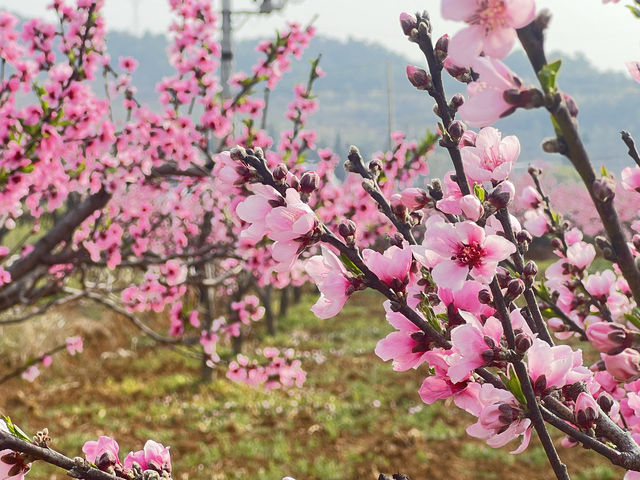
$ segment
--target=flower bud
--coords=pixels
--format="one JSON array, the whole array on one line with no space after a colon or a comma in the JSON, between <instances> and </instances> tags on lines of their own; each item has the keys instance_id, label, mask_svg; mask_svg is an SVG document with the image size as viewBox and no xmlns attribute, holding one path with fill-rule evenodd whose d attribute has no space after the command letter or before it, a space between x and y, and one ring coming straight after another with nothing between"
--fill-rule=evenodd
<instances>
[{"instance_id":1,"label":"flower bud","mask_svg":"<svg viewBox=\"0 0 640 480\"><path fill-rule=\"evenodd\" d=\"M615 402L612 396L606 392L601 392L597 400L597 404L598 404L604 413L608 414L610 412L615 403Z\"/></svg>"},{"instance_id":2,"label":"flower bud","mask_svg":"<svg viewBox=\"0 0 640 480\"><path fill-rule=\"evenodd\" d=\"M465 131L465 126L461 121L455 120L457 121L452 122L449 127L448 132L453 142L458 143L463 136Z\"/></svg>"},{"instance_id":3,"label":"flower bud","mask_svg":"<svg viewBox=\"0 0 640 480\"><path fill-rule=\"evenodd\" d=\"M484 209L478 198L471 194L462 197L459 201L459 205L464 215L471 221L475 221L482 217L484 213Z\"/></svg>"},{"instance_id":4,"label":"flower bud","mask_svg":"<svg viewBox=\"0 0 640 480\"><path fill-rule=\"evenodd\" d=\"M305 172L302 176L300 182L300 189L302 193L310 194L315 191L318 187L320 182L320 178L316 172L310 171L312 172Z\"/></svg>"},{"instance_id":5,"label":"flower bud","mask_svg":"<svg viewBox=\"0 0 640 480\"><path fill-rule=\"evenodd\" d=\"M516 242L518 242L518 244L525 243L530 243L534 240L530 233L526 230L521 230L518 232L516 232ZM536 273L538 271L536 266Z\"/></svg>"},{"instance_id":6,"label":"flower bud","mask_svg":"<svg viewBox=\"0 0 640 480\"><path fill-rule=\"evenodd\" d=\"M488 200L496 209L500 209L505 208L511 203L515 195L515 187L511 182L507 181L503 181L494 188L488 196Z\"/></svg>"},{"instance_id":7,"label":"flower bud","mask_svg":"<svg viewBox=\"0 0 640 480\"><path fill-rule=\"evenodd\" d=\"M578 109L577 105L574 100L571 96L563 92L563 97L566 105L569 112L572 117L576 118L578 114Z\"/></svg>"},{"instance_id":8,"label":"flower bud","mask_svg":"<svg viewBox=\"0 0 640 480\"><path fill-rule=\"evenodd\" d=\"M600 202L605 203L610 201L614 199L615 193L615 184L612 178L606 177L602 177L594 181L592 186L594 195Z\"/></svg>"},{"instance_id":9,"label":"flower bud","mask_svg":"<svg viewBox=\"0 0 640 480\"><path fill-rule=\"evenodd\" d=\"M409 80L411 84L419 90L429 90L433 85L431 76L424 70L420 68L414 66L408 65L406 68L406 73Z\"/></svg>"},{"instance_id":10,"label":"flower bud","mask_svg":"<svg viewBox=\"0 0 640 480\"><path fill-rule=\"evenodd\" d=\"M530 260L524 265L523 270L523 275L533 280L537 274L538 273L538 269L537 265L534 261Z\"/></svg>"},{"instance_id":11,"label":"flower bud","mask_svg":"<svg viewBox=\"0 0 640 480\"><path fill-rule=\"evenodd\" d=\"M627 336L627 330L619 324L607 322L597 322L589 325L586 330L587 337L594 347L599 351L610 355L617 351L618 352L625 347L630 346L626 340Z\"/></svg>"},{"instance_id":12,"label":"flower bud","mask_svg":"<svg viewBox=\"0 0 640 480\"><path fill-rule=\"evenodd\" d=\"M565 324L560 318L556 317L553 317L549 319L548 318L547 323L549 327L552 331L557 333L559 332L563 332L567 331L567 328Z\"/></svg>"},{"instance_id":13,"label":"flower bud","mask_svg":"<svg viewBox=\"0 0 640 480\"><path fill-rule=\"evenodd\" d=\"M459 81L463 83L469 83L472 81L471 72L467 67L461 67L457 66L450 61L450 59L446 59L444 62L444 66L448 73L454 78Z\"/></svg>"},{"instance_id":14,"label":"flower bud","mask_svg":"<svg viewBox=\"0 0 640 480\"><path fill-rule=\"evenodd\" d=\"M382 162L378 159L374 159L369 162L368 167L370 171L377 174L378 173L382 170Z\"/></svg>"},{"instance_id":15,"label":"flower bud","mask_svg":"<svg viewBox=\"0 0 640 480\"><path fill-rule=\"evenodd\" d=\"M247 154L246 150L241 146L238 145L230 150L230 156L233 160L238 161L242 160L246 158Z\"/></svg>"},{"instance_id":16,"label":"flower bud","mask_svg":"<svg viewBox=\"0 0 640 480\"><path fill-rule=\"evenodd\" d=\"M510 281L507 286L507 290L506 299L512 301L519 297L525 290L525 284L521 279L517 278Z\"/></svg>"},{"instance_id":17,"label":"flower bud","mask_svg":"<svg viewBox=\"0 0 640 480\"><path fill-rule=\"evenodd\" d=\"M280 183L284 182L289 172L287 167L285 164L281 163L274 168L272 173L275 181L279 183Z\"/></svg>"},{"instance_id":18,"label":"flower bud","mask_svg":"<svg viewBox=\"0 0 640 480\"><path fill-rule=\"evenodd\" d=\"M549 139L545 139L542 144L542 149L547 153L557 153L562 154L566 153L567 149L567 145L566 145L565 141L557 138L551 138Z\"/></svg>"},{"instance_id":19,"label":"flower bud","mask_svg":"<svg viewBox=\"0 0 640 480\"><path fill-rule=\"evenodd\" d=\"M459 108L464 104L465 100L463 95L459 93L457 93L451 98L450 103L450 107L454 109L456 112L458 108Z\"/></svg>"},{"instance_id":20,"label":"flower bud","mask_svg":"<svg viewBox=\"0 0 640 480\"><path fill-rule=\"evenodd\" d=\"M493 298L491 292L487 289L483 289L479 291L478 296L478 301L482 304L490 305L493 301Z\"/></svg>"},{"instance_id":21,"label":"flower bud","mask_svg":"<svg viewBox=\"0 0 640 480\"><path fill-rule=\"evenodd\" d=\"M634 377L640 373L640 352L630 348L626 348L620 353L616 355L601 354L607 371L615 378L622 381L628 380Z\"/></svg>"},{"instance_id":22,"label":"flower bud","mask_svg":"<svg viewBox=\"0 0 640 480\"><path fill-rule=\"evenodd\" d=\"M428 193L424 190L419 188L411 187L404 190L399 194L402 202L404 206L411 210L416 210L424 208L428 204L430 200Z\"/></svg>"},{"instance_id":23,"label":"flower bud","mask_svg":"<svg viewBox=\"0 0 640 480\"><path fill-rule=\"evenodd\" d=\"M448 54L449 38L449 34L445 34L437 40L434 50L435 58L440 62L444 62Z\"/></svg>"},{"instance_id":24,"label":"flower bud","mask_svg":"<svg viewBox=\"0 0 640 480\"><path fill-rule=\"evenodd\" d=\"M588 429L593 427L595 422L599 415L599 409L595 399L589 394L581 392L578 396L575 402L574 416L577 426Z\"/></svg>"},{"instance_id":25,"label":"flower bud","mask_svg":"<svg viewBox=\"0 0 640 480\"><path fill-rule=\"evenodd\" d=\"M515 336L515 350L517 354L523 355L531 347L533 342L529 335L523 332L520 333Z\"/></svg>"},{"instance_id":26,"label":"flower bud","mask_svg":"<svg viewBox=\"0 0 640 480\"><path fill-rule=\"evenodd\" d=\"M537 88L525 89L519 89L511 88L513 89L508 89L503 92L503 98L505 102L519 108L529 109L538 108L544 106L544 96Z\"/></svg>"},{"instance_id":27,"label":"flower bud","mask_svg":"<svg viewBox=\"0 0 640 480\"><path fill-rule=\"evenodd\" d=\"M345 219L339 224L338 228L338 232L348 243L352 243L352 239L356 234L356 225L352 220Z\"/></svg>"},{"instance_id":28,"label":"flower bud","mask_svg":"<svg viewBox=\"0 0 640 480\"><path fill-rule=\"evenodd\" d=\"M399 18L401 27L403 32L406 36L410 36L413 29L417 28L417 19L412 15L405 12L401 13Z\"/></svg>"}]
</instances>

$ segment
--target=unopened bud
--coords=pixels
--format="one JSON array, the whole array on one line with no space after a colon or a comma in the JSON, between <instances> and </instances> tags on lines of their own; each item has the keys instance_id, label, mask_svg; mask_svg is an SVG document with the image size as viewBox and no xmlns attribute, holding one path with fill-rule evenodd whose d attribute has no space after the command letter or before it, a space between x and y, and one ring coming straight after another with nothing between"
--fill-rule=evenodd
<instances>
[{"instance_id":1,"label":"unopened bud","mask_svg":"<svg viewBox=\"0 0 640 480\"><path fill-rule=\"evenodd\" d=\"M436 202L444 197L443 196L442 184L440 180L441 179L433 179L431 183L431 186L428 187L429 194L432 199Z\"/></svg>"},{"instance_id":2,"label":"unopened bud","mask_svg":"<svg viewBox=\"0 0 640 480\"><path fill-rule=\"evenodd\" d=\"M230 150L230 156L233 160L238 161L242 160L246 158L247 154L246 150L241 146L238 145Z\"/></svg>"},{"instance_id":3,"label":"unopened bud","mask_svg":"<svg viewBox=\"0 0 640 480\"><path fill-rule=\"evenodd\" d=\"M566 105L569 112L572 117L576 118L579 112L578 109L577 105L574 100L571 96L563 92L563 97Z\"/></svg>"},{"instance_id":4,"label":"unopened bud","mask_svg":"<svg viewBox=\"0 0 640 480\"><path fill-rule=\"evenodd\" d=\"M523 270L523 275L526 277L531 278L532 281L538 273L538 267L537 265L534 261L530 260L524 265Z\"/></svg>"},{"instance_id":5,"label":"unopened bud","mask_svg":"<svg viewBox=\"0 0 640 480\"><path fill-rule=\"evenodd\" d=\"M533 238L531 234L526 230L520 230L515 234L516 240L519 244L529 244L532 242Z\"/></svg>"},{"instance_id":6,"label":"unopened bud","mask_svg":"<svg viewBox=\"0 0 640 480\"><path fill-rule=\"evenodd\" d=\"M496 278L501 289L502 288L507 288L508 283L512 280L511 274L507 270L502 267L498 267L496 271Z\"/></svg>"},{"instance_id":7,"label":"unopened bud","mask_svg":"<svg viewBox=\"0 0 640 480\"><path fill-rule=\"evenodd\" d=\"M485 304L488 305L492 303L493 301L493 297L491 293L488 289L483 289L479 291L478 295L478 299L481 304Z\"/></svg>"},{"instance_id":8,"label":"unopened bud","mask_svg":"<svg viewBox=\"0 0 640 480\"><path fill-rule=\"evenodd\" d=\"M552 248L555 249L561 249L563 246L562 240L561 239L557 237L553 237L550 242Z\"/></svg>"},{"instance_id":9,"label":"unopened bud","mask_svg":"<svg viewBox=\"0 0 640 480\"><path fill-rule=\"evenodd\" d=\"M470 83L472 80L471 72L468 68L464 67L459 67L453 64L449 59L444 60L444 66L447 72L455 79L463 83Z\"/></svg>"},{"instance_id":10,"label":"unopened bud","mask_svg":"<svg viewBox=\"0 0 640 480\"><path fill-rule=\"evenodd\" d=\"M564 140L557 138L551 138L549 139L545 139L542 144L542 149L547 153L556 153L563 154L567 152L567 146Z\"/></svg>"},{"instance_id":11,"label":"unopened bud","mask_svg":"<svg viewBox=\"0 0 640 480\"><path fill-rule=\"evenodd\" d=\"M379 173L382 169L382 162L378 159L374 159L369 162L368 166L369 170L373 173Z\"/></svg>"},{"instance_id":12,"label":"unopened bud","mask_svg":"<svg viewBox=\"0 0 640 480\"><path fill-rule=\"evenodd\" d=\"M292 188L299 191L300 189L300 182L297 176L292 174L288 174L287 180L291 188Z\"/></svg>"},{"instance_id":13,"label":"unopened bud","mask_svg":"<svg viewBox=\"0 0 640 480\"><path fill-rule=\"evenodd\" d=\"M434 50L434 54L436 59L440 62L444 62L448 54L449 39L449 35L445 34L437 40Z\"/></svg>"},{"instance_id":14,"label":"unopened bud","mask_svg":"<svg viewBox=\"0 0 640 480\"><path fill-rule=\"evenodd\" d=\"M465 125L461 122L456 120L450 124L448 131L451 138L453 142L457 143L463 135L465 131Z\"/></svg>"},{"instance_id":15,"label":"unopened bud","mask_svg":"<svg viewBox=\"0 0 640 480\"><path fill-rule=\"evenodd\" d=\"M455 112L459 108L464 104L465 100L463 95L459 93L457 93L451 98L450 102L450 106Z\"/></svg>"},{"instance_id":16,"label":"unopened bud","mask_svg":"<svg viewBox=\"0 0 640 480\"><path fill-rule=\"evenodd\" d=\"M612 396L606 392L601 392L596 401L597 403L604 413L608 414L611 410L615 403L615 402Z\"/></svg>"},{"instance_id":17,"label":"unopened bud","mask_svg":"<svg viewBox=\"0 0 640 480\"><path fill-rule=\"evenodd\" d=\"M574 416L577 426L588 429L593 427L595 421L598 417L599 413L598 405L595 399L589 394L581 392L578 396L575 402Z\"/></svg>"},{"instance_id":18,"label":"unopened bud","mask_svg":"<svg viewBox=\"0 0 640 480\"><path fill-rule=\"evenodd\" d=\"M283 183L287 177L287 176L289 172L287 167L285 164L281 163L274 168L272 173L275 181L279 183Z\"/></svg>"},{"instance_id":19,"label":"unopened bud","mask_svg":"<svg viewBox=\"0 0 640 480\"><path fill-rule=\"evenodd\" d=\"M345 240L351 237L354 237L356 233L356 225L352 220L345 219L339 224L338 228L338 232Z\"/></svg>"},{"instance_id":20,"label":"unopened bud","mask_svg":"<svg viewBox=\"0 0 640 480\"><path fill-rule=\"evenodd\" d=\"M515 300L517 298L524 292L525 288L525 284L521 279L517 278L510 281L507 285L507 293L506 298L511 301Z\"/></svg>"},{"instance_id":21,"label":"unopened bud","mask_svg":"<svg viewBox=\"0 0 640 480\"><path fill-rule=\"evenodd\" d=\"M520 355L524 355L528 349L532 346L533 341L528 334L522 332L517 334L515 338L515 351Z\"/></svg>"},{"instance_id":22,"label":"unopened bud","mask_svg":"<svg viewBox=\"0 0 640 480\"><path fill-rule=\"evenodd\" d=\"M433 85L431 76L424 70L420 68L410 65L409 64L406 68L407 77L411 84L419 90L427 90L431 89Z\"/></svg>"},{"instance_id":23,"label":"unopened bud","mask_svg":"<svg viewBox=\"0 0 640 480\"><path fill-rule=\"evenodd\" d=\"M316 172L310 171L312 172L305 172L302 176L300 182L300 188L301 192L305 193L310 194L315 191L318 187L320 182L320 178Z\"/></svg>"},{"instance_id":24,"label":"unopened bud","mask_svg":"<svg viewBox=\"0 0 640 480\"><path fill-rule=\"evenodd\" d=\"M594 181L592 186L594 195L596 199L603 203L609 202L614 199L615 193L615 184L613 180L609 177L602 177Z\"/></svg>"},{"instance_id":25,"label":"unopened bud","mask_svg":"<svg viewBox=\"0 0 640 480\"><path fill-rule=\"evenodd\" d=\"M487 199L491 204L499 210L505 208L511 204L516 193L516 189L511 182L505 180L504 182L501 182L492 190Z\"/></svg>"},{"instance_id":26,"label":"unopened bud","mask_svg":"<svg viewBox=\"0 0 640 480\"><path fill-rule=\"evenodd\" d=\"M544 94L535 88L529 89L508 89L503 92L503 98L505 102L518 108L530 109L542 107L544 106Z\"/></svg>"},{"instance_id":27,"label":"unopened bud","mask_svg":"<svg viewBox=\"0 0 640 480\"><path fill-rule=\"evenodd\" d=\"M403 32L406 36L410 36L413 29L417 28L417 22L415 16L414 16L405 12L401 13L399 18L401 27Z\"/></svg>"}]
</instances>

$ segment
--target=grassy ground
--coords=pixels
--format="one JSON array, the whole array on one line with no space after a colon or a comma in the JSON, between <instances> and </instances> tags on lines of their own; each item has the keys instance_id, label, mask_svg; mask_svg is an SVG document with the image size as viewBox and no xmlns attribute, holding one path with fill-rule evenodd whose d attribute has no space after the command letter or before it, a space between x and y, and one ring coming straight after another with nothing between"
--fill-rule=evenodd
<instances>
[{"instance_id":1,"label":"grassy ground","mask_svg":"<svg viewBox=\"0 0 640 480\"><path fill-rule=\"evenodd\" d=\"M475 420L446 401L430 407L421 403L417 393L424 375L421 371L395 372L372 353L376 342L391 330L381 313L380 298L363 292L355 296L339 316L322 322L307 311L315 298L307 297L279 322L279 334L261 341L260 345L293 346L300 353L309 378L303 389L267 392L232 383L220 375L210 384L197 383L199 364L172 351L150 345L146 339L131 339L131 333L115 319L90 310L77 313L94 325L89 329L85 353L78 357L63 356L32 385L18 379L0 386L0 411L8 414L29 433L46 426L54 438L53 447L72 457L80 454L81 444L102 434L114 436L121 445L121 455L140 448L148 437L171 447L175 479L276 479L288 474L300 480L376 479L379 473L403 472L413 479L545 479L554 477L535 437L526 453L514 457L505 449L495 450L465 435L464 428ZM586 480L622 478L623 472L579 448L560 451L575 479ZM28 476L32 479L66 479L63 473L37 465ZM249 343L244 348L249 351L258 345Z\"/></svg>"}]
</instances>

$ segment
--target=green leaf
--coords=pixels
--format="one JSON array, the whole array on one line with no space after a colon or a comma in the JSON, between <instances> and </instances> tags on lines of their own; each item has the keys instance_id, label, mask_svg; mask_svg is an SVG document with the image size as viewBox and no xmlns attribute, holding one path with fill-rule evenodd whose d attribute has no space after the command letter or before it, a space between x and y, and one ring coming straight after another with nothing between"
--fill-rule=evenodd
<instances>
[{"instance_id":1,"label":"green leaf","mask_svg":"<svg viewBox=\"0 0 640 480\"><path fill-rule=\"evenodd\" d=\"M610 175L604 164L601 167L601 176L604 177L609 177Z\"/></svg>"},{"instance_id":2,"label":"green leaf","mask_svg":"<svg viewBox=\"0 0 640 480\"><path fill-rule=\"evenodd\" d=\"M509 364L508 367L508 374L506 375L500 373L500 377L507 388L522 405L526 406L527 404L526 398L525 398L520 381L517 376L515 371L513 365Z\"/></svg>"},{"instance_id":3,"label":"green leaf","mask_svg":"<svg viewBox=\"0 0 640 480\"><path fill-rule=\"evenodd\" d=\"M634 307L631 313L625 313L624 315L627 320L635 326L635 327L640 329L640 310L638 307Z\"/></svg>"},{"instance_id":4,"label":"green leaf","mask_svg":"<svg viewBox=\"0 0 640 480\"><path fill-rule=\"evenodd\" d=\"M28 437L26 433L16 425L12 423L10 417L4 415L1 417L7 425L9 432L13 435L19 438L24 441L31 443L32 439Z\"/></svg>"},{"instance_id":5,"label":"green leaf","mask_svg":"<svg viewBox=\"0 0 640 480\"><path fill-rule=\"evenodd\" d=\"M358 276L362 275L363 273L355 263L353 263L344 253L340 253L340 258L342 262L347 269L348 270L355 275Z\"/></svg>"},{"instance_id":6,"label":"green leaf","mask_svg":"<svg viewBox=\"0 0 640 480\"><path fill-rule=\"evenodd\" d=\"M631 5L627 5L626 8L628 8L635 17L640 19L640 9L636 7Z\"/></svg>"},{"instance_id":7,"label":"green leaf","mask_svg":"<svg viewBox=\"0 0 640 480\"><path fill-rule=\"evenodd\" d=\"M484 202L485 196L485 191L483 187L477 183L474 183L473 188L474 195L478 198L480 202Z\"/></svg>"},{"instance_id":8,"label":"green leaf","mask_svg":"<svg viewBox=\"0 0 640 480\"><path fill-rule=\"evenodd\" d=\"M562 60L558 59L542 67L542 68L538 73L538 77L545 92L554 92L556 89L556 83L558 72L560 68Z\"/></svg>"}]
</instances>

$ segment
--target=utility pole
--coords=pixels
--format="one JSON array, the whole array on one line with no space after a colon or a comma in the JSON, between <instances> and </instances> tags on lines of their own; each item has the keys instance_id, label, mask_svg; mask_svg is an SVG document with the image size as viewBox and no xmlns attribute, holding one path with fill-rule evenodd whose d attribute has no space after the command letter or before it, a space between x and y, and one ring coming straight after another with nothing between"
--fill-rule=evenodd
<instances>
[{"instance_id":1,"label":"utility pole","mask_svg":"<svg viewBox=\"0 0 640 480\"><path fill-rule=\"evenodd\" d=\"M222 86L222 97L224 100L231 98L231 91L228 83L233 71L232 25L231 20L232 13L252 15L253 14L268 14L281 9L286 5L286 0L281 0L275 6L273 0L263 0L258 11L246 10L232 12L231 0L222 0L222 28L221 51L221 74L220 78Z\"/></svg>"},{"instance_id":2,"label":"utility pole","mask_svg":"<svg viewBox=\"0 0 640 480\"><path fill-rule=\"evenodd\" d=\"M388 57L386 61L387 85L387 93L388 115L388 150L391 151L393 144L392 140L393 124L393 100L392 77L392 73L391 62Z\"/></svg>"},{"instance_id":3,"label":"utility pole","mask_svg":"<svg viewBox=\"0 0 640 480\"><path fill-rule=\"evenodd\" d=\"M231 97L230 87L228 83L233 70L233 56L231 32L232 32L231 19L231 0L222 0L222 29L221 52L221 70L222 98L225 100Z\"/></svg>"},{"instance_id":4,"label":"utility pole","mask_svg":"<svg viewBox=\"0 0 640 480\"><path fill-rule=\"evenodd\" d=\"M139 37L141 32L139 11L140 11L140 0L132 0L133 15L132 20L132 26L134 34Z\"/></svg>"}]
</instances>

